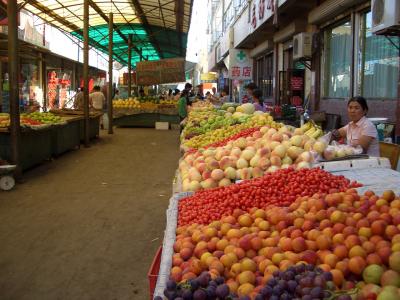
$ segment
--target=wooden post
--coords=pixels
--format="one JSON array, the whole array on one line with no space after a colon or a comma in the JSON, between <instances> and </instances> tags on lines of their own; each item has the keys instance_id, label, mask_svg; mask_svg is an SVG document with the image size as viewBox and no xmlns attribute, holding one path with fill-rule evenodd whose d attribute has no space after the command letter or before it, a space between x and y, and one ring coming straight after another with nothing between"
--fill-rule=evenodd
<instances>
[{"instance_id":1,"label":"wooden post","mask_svg":"<svg viewBox=\"0 0 400 300\"><path fill-rule=\"evenodd\" d=\"M109 74L108 91L108 106L107 104L108 112L108 134L113 134L113 104L112 100L113 96L112 90L113 86L113 13L109 13L109 47L108 49L109 53L109 59L108 70Z\"/></svg>"},{"instance_id":2,"label":"wooden post","mask_svg":"<svg viewBox=\"0 0 400 300\"><path fill-rule=\"evenodd\" d=\"M89 78L88 74L89 54L89 0L84 0L84 22L83 35L84 39L83 54L84 58L83 67L84 94L84 141L85 147L89 147L89 128L90 124L89 115Z\"/></svg>"},{"instance_id":3,"label":"wooden post","mask_svg":"<svg viewBox=\"0 0 400 300\"><path fill-rule=\"evenodd\" d=\"M18 68L19 70L18 61L18 27L17 22L18 12L17 1L8 1L7 7L8 27L8 53L9 91L10 115L10 127L11 149L11 163L17 165L15 175L17 179L21 176L20 155L20 122L19 99Z\"/></svg>"}]
</instances>

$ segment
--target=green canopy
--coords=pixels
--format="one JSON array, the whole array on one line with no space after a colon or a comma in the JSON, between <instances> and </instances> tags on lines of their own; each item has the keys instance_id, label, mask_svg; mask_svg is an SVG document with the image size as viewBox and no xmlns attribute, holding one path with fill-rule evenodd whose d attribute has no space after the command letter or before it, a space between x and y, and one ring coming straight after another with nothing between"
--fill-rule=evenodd
<instances>
[{"instance_id":1,"label":"green canopy","mask_svg":"<svg viewBox=\"0 0 400 300\"><path fill-rule=\"evenodd\" d=\"M132 36L132 45L138 49L132 51L131 62L133 67L140 59L140 51L143 58L147 60L157 60L161 58L157 50L154 46L142 24L116 24L123 36ZM155 26L151 26L153 40L159 45L163 54L163 58L172 58L185 56L185 53L179 53L179 40L182 36L184 45L187 45L187 33L178 34L175 30L165 29ZM108 30L108 25L100 25L95 27L91 27L89 31L89 39L104 47L98 48L108 54L108 45L109 41ZM127 64L128 60L128 45L122 37L114 32L113 37L113 45L114 59L118 61L122 64ZM83 41L82 32L75 32L77 31L71 33Z\"/></svg>"},{"instance_id":2,"label":"green canopy","mask_svg":"<svg viewBox=\"0 0 400 300\"><path fill-rule=\"evenodd\" d=\"M114 59L124 65L128 65L128 40L131 35L132 46L131 61L133 67L139 60L156 60L165 58L186 57L187 36L189 29L193 0L148 0L144 1L134 0L89 0L89 44L99 50L108 53L108 30L109 14L113 13L113 43ZM38 16L48 23L83 40L83 0L18 0L18 4L25 9Z\"/></svg>"}]
</instances>

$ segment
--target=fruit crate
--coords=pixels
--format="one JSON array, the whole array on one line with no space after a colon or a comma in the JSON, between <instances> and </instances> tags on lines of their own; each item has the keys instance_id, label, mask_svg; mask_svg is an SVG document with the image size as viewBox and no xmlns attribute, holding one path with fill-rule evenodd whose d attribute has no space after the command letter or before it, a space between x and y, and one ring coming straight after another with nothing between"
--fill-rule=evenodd
<instances>
[{"instance_id":1,"label":"fruit crate","mask_svg":"<svg viewBox=\"0 0 400 300\"><path fill-rule=\"evenodd\" d=\"M154 290L156 286L157 280L159 274L161 259L162 250L162 246L160 246L157 251L154 257L147 276L148 276L150 293L150 300L154 299L153 298Z\"/></svg>"}]
</instances>

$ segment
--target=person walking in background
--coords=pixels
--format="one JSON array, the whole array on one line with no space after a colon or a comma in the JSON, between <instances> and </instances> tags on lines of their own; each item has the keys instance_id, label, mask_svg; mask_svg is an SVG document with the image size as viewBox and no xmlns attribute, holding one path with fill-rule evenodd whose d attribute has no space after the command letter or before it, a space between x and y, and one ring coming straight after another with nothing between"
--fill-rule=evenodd
<instances>
[{"instance_id":1,"label":"person walking in background","mask_svg":"<svg viewBox=\"0 0 400 300\"><path fill-rule=\"evenodd\" d=\"M180 95L181 93L179 89L175 89L173 93L173 99L177 101L180 99Z\"/></svg>"},{"instance_id":2,"label":"person walking in background","mask_svg":"<svg viewBox=\"0 0 400 300\"><path fill-rule=\"evenodd\" d=\"M245 88L247 95L247 99L243 99L242 103L247 103L245 102L252 103L253 101L253 94L254 90L258 89L257 85L253 82L251 82L245 86ZM245 98L244 96L243 98Z\"/></svg>"},{"instance_id":3,"label":"person walking in background","mask_svg":"<svg viewBox=\"0 0 400 300\"><path fill-rule=\"evenodd\" d=\"M100 128L104 130L104 124L103 120L104 116L104 112L105 104L106 100L104 95L101 91L100 86L96 86L93 88L93 92L89 95L89 102L90 108L94 109L96 111L101 112L102 115L100 119Z\"/></svg>"},{"instance_id":4,"label":"person walking in background","mask_svg":"<svg viewBox=\"0 0 400 300\"><path fill-rule=\"evenodd\" d=\"M262 97L262 91L259 89L255 89L253 92L253 104L255 108L256 111L260 111L265 112L266 110Z\"/></svg>"},{"instance_id":5,"label":"person walking in background","mask_svg":"<svg viewBox=\"0 0 400 300\"><path fill-rule=\"evenodd\" d=\"M187 93L185 93L186 103L187 106L191 106L192 104L191 99L190 101L190 97L194 97L194 94L192 92L192 88L193 88L192 84L188 83L186 83L185 86L184 91L187 91ZM181 97L183 96L184 92L182 92Z\"/></svg>"},{"instance_id":6,"label":"person walking in background","mask_svg":"<svg viewBox=\"0 0 400 300\"><path fill-rule=\"evenodd\" d=\"M112 99L116 99L116 100L120 98L119 91L117 88L115 91L114 98Z\"/></svg>"},{"instance_id":7,"label":"person walking in background","mask_svg":"<svg viewBox=\"0 0 400 300\"><path fill-rule=\"evenodd\" d=\"M217 94L217 88L216 87L212 87L212 94L214 97L218 97L219 99L220 96L218 92Z\"/></svg>"},{"instance_id":8,"label":"person walking in background","mask_svg":"<svg viewBox=\"0 0 400 300\"><path fill-rule=\"evenodd\" d=\"M99 86L95 86L93 89L93 91L89 96L89 101L90 107L96 110L102 111L104 107L105 101L105 97L101 90Z\"/></svg>"},{"instance_id":9,"label":"person walking in background","mask_svg":"<svg viewBox=\"0 0 400 300\"><path fill-rule=\"evenodd\" d=\"M81 87L77 93L76 93L73 106L75 110L83 110L84 94L84 87Z\"/></svg>"},{"instance_id":10,"label":"person walking in background","mask_svg":"<svg viewBox=\"0 0 400 300\"><path fill-rule=\"evenodd\" d=\"M180 131L182 131L188 114L188 103L189 91L191 90L184 89L182 92L177 104L178 108L178 112L180 120Z\"/></svg>"}]
</instances>

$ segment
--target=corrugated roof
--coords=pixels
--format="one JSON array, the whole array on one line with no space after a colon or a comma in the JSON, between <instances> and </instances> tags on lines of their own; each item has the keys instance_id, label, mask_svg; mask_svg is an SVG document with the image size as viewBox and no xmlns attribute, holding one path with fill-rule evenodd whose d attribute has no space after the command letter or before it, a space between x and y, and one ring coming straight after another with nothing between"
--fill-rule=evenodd
<instances>
[{"instance_id":1,"label":"corrugated roof","mask_svg":"<svg viewBox=\"0 0 400 300\"><path fill-rule=\"evenodd\" d=\"M155 60L162 58L185 57L188 33L193 0L89 0L89 44L108 54L108 19L109 13L113 13L114 32L113 36L114 48L114 59L126 65L128 60L128 36L132 36L133 49L131 62L134 66L140 59L140 54L144 59ZM83 0L18 0L19 4L25 9L38 16L50 24L83 40Z\"/></svg>"}]
</instances>

